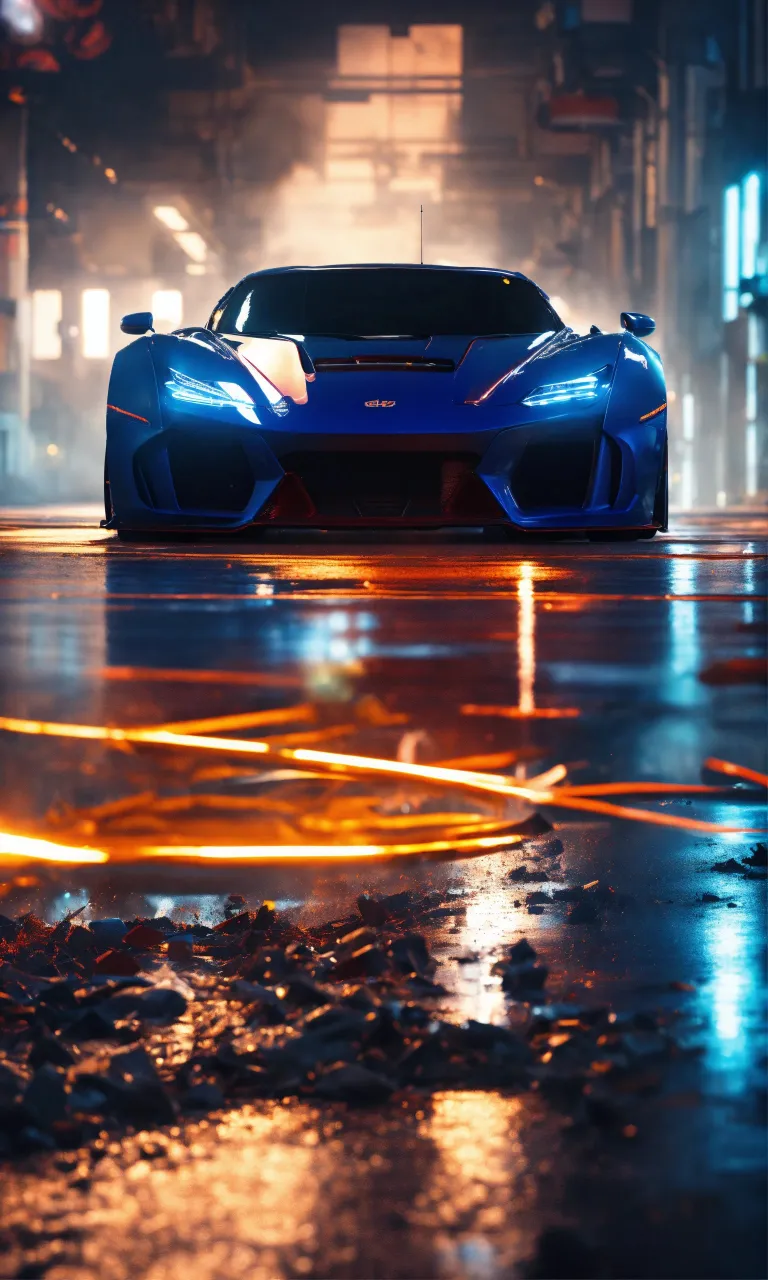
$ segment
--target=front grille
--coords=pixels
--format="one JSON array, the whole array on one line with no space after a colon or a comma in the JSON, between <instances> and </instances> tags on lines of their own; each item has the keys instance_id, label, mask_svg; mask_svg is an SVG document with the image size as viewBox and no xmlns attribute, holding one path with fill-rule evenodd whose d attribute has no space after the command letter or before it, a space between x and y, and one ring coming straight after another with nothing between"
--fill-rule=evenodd
<instances>
[{"instance_id":1,"label":"front grille","mask_svg":"<svg viewBox=\"0 0 768 1280\"><path fill-rule=\"evenodd\" d=\"M166 445L175 494L181 510L239 512L246 507L253 491L255 479L247 454L237 439L223 435L200 437L190 432L168 431Z\"/></svg>"},{"instance_id":2,"label":"front grille","mask_svg":"<svg viewBox=\"0 0 768 1280\"><path fill-rule=\"evenodd\" d=\"M490 493L473 472L480 458L474 454L443 454L436 452L359 452L353 451L321 452L308 451L286 455L280 461L286 471L297 477L309 496L318 516L331 519L454 518L464 520L500 517L501 513Z\"/></svg>"},{"instance_id":3,"label":"front grille","mask_svg":"<svg viewBox=\"0 0 768 1280\"><path fill-rule=\"evenodd\" d=\"M400 372L453 373L455 366L453 360L446 358L433 358L422 356L388 355L351 355L339 357L323 357L313 360L316 372Z\"/></svg>"},{"instance_id":4,"label":"front grille","mask_svg":"<svg viewBox=\"0 0 768 1280\"><path fill-rule=\"evenodd\" d=\"M518 507L524 511L558 508L570 509L583 507L587 499L594 464L595 444L593 439L549 438L545 440L532 440L528 442L512 471L510 486Z\"/></svg>"}]
</instances>

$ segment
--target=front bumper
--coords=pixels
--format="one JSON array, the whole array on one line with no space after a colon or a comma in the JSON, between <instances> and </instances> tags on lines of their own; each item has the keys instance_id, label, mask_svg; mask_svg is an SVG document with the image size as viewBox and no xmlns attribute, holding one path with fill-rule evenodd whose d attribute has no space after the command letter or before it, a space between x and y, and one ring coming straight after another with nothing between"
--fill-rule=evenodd
<instances>
[{"instance_id":1,"label":"front bumper","mask_svg":"<svg viewBox=\"0 0 768 1280\"><path fill-rule=\"evenodd\" d=\"M151 434L109 461L118 529L235 531L251 525L274 527L415 527L506 525L529 531L652 527L653 502L663 451L658 421L609 434L598 417L532 423L483 431L385 435L304 433L222 424L194 416Z\"/></svg>"}]
</instances>

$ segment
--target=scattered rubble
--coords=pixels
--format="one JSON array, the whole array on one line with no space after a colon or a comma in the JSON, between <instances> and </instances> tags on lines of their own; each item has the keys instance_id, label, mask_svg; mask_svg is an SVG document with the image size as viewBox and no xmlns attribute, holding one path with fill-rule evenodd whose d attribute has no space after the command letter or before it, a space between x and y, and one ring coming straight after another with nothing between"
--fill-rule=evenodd
<instances>
[{"instance_id":1,"label":"scattered rubble","mask_svg":"<svg viewBox=\"0 0 768 1280\"><path fill-rule=\"evenodd\" d=\"M752 847L752 856L743 858L741 862L732 857L712 865L709 870L723 874L739 875L748 880L762 880L768 878L768 873L765 869L768 865L768 846L760 843Z\"/></svg>"},{"instance_id":2,"label":"scattered rubble","mask_svg":"<svg viewBox=\"0 0 768 1280\"><path fill-rule=\"evenodd\" d=\"M302 928L266 903L251 912L241 898L230 898L219 925L179 925L168 919L81 922L71 917L52 927L32 916L0 920L0 1156L85 1146L98 1132L169 1125L184 1113L202 1113L253 1098L313 1098L359 1106L383 1103L403 1091L459 1088L537 1089L561 1105L566 1098L577 1122L637 1132L627 1115L639 1062L674 1055L681 1049L666 1022L651 1015L617 1016L609 1010L547 1001L548 968L525 937L508 947L491 969L517 1013L509 1026L450 1021L437 1001L448 993L435 977L438 968L425 929L459 906L436 895L405 891L382 897L361 896L348 917ZM528 894L592 919L611 899L612 891L594 884Z\"/></svg>"}]
</instances>

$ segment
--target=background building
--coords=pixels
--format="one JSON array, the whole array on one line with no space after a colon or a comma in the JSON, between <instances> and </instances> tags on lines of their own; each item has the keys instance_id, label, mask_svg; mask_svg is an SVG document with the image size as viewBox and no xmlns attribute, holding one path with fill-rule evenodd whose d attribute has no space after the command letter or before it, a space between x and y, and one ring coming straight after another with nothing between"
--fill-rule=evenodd
<instances>
[{"instance_id":1,"label":"background building","mask_svg":"<svg viewBox=\"0 0 768 1280\"><path fill-rule=\"evenodd\" d=\"M161 328L203 320L226 285L246 270L288 262L419 260L423 224L425 261L504 265L531 273L550 291L569 324L615 326L625 306L654 313L671 389L672 499L682 506L756 502L766 491L766 304L768 296L765 7L757 0L507 0L313 4L295 0L289 14L237 0L146 0L136 7L109 0L2 0L2 277L0 281L0 462L4 496L91 496L98 490L106 381L123 311L151 307Z\"/></svg>"}]
</instances>

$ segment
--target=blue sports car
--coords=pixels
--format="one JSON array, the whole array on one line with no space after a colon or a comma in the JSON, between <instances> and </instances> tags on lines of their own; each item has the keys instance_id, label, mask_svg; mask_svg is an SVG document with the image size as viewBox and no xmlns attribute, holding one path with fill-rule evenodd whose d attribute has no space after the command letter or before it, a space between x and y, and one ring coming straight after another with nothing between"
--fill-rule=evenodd
<instances>
[{"instance_id":1,"label":"blue sports car","mask_svg":"<svg viewBox=\"0 0 768 1280\"><path fill-rule=\"evenodd\" d=\"M204 325L155 334L150 312L125 316L121 329L139 338L116 354L109 383L105 475L106 526L124 537L195 531L209 533L287 527L322 528L474 526L520 534L573 533L599 539L644 539L667 527L667 446L665 382L660 357L642 339L655 329L649 316L623 312L621 332L580 335L562 323L543 290L519 272L435 266L363 265L274 269L248 275L226 293Z\"/></svg>"}]
</instances>

